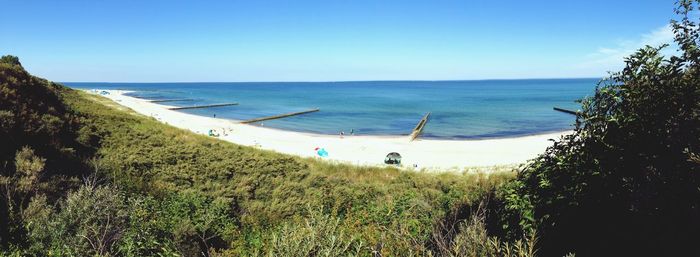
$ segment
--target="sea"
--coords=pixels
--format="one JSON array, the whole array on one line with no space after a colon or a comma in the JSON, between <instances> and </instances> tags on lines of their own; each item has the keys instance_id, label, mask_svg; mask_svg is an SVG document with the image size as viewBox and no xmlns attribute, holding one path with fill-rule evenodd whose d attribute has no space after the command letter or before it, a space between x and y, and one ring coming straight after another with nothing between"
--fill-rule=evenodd
<instances>
[{"instance_id":1,"label":"sea","mask_svg":"<svg viewBox=\"0 0 700 257\"><path fill-rule=\"evenodd\" d=\"M115 83L93 82L62 82L67 86L79 89L113 89L134 91L129 96L150 100L183 99L189 100L163 103L174 106L190 106L236 102L240 104L234 106L181 110L191 114L235 120L243 120L319 108L321 111L257 123L255 125L287 130L324 134L353 133L357 135L408 135L426 113L432 113L421 137L431 139L483 139L521 136L571 130L575 121L575 115L554 111L553 107L575 110L580 109L579 100L594 94L595 88L600 79L596 78L577 79L472 80L456 81L363 81L341 82L227 82L205 83Z\"/></svg>"}]
</instances>

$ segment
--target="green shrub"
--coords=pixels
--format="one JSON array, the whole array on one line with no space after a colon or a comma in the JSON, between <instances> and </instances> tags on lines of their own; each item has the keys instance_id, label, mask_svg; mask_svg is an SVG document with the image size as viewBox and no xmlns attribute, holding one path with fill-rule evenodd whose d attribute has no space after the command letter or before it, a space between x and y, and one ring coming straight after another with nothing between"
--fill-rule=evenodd
<instances>
[{"instance_id":1,"label":"green shrub","mask_svg":"<svg viewBox=\"0 0 700 257\"><path fill-rule=\"evenodd\" d=\"M360 252L364 249L362 242L358 240L348 233L343 227L339 218L323 214L323 211L311 209L307 212L309 216L300 223L285 224L279 229L269 235L263 250L255 255L269 256L360 256Z\"/></svg>"},{"instance_id":2,"label":"green shrub","mask_svg":"<svg viewBox=\"0 0 700 257\"><path fill-rule=\"evenodd\" d=\"M700 163L693 159L700 150L700 46L698 38L700 31L696 22L690 20L697 1L679 1L678 13L682 20L673 22L675 40L679 47L679 55L666 58L661 55L662 47L647 46L626 59L626 67L601 83L594 96L582 101L582 108L573 134L562 138L522 171L517 180L502 190L504 220L518 220L524 230L536 227L539 231L541 252L548 256L559 256L572 252L586 256L609 255L674 256L700 254L698 248L694 247L696 234L700 227Z\"/></svg>"},{"instance_id":3,"label":"green shrub","mask_svg":"<svg viewBox=\"0 0 700 257\"><path fill-rule=\"evenodd\" d=\"M21 64L18 57L10 55L7 55L0 57L0 63L14 65L21 66Z\"/></svg>"},{"instance_id":4,"label":"green shrub","mask_svg":"<svg viewBox=\"0 0 700 257\"><path fill-rule=\"evenodd\" d=\"M431 255L456 257L461 256L484 256L493 257L497 256L512 257L534 257L536 252L535 244L537 239L534 233L522 239L518 239L511 243L506 241L503 241L497 237L489 236L486 227L484 213L475 213L466 220L459 223L456 228L449 228L448 233L436 233L434 236L434 242L436 246L435 252L431 252Z\"/></svg>"},{"instance_id":5,"label":"green shrub","mask_svg":"<svg viewBox=\"0 0 700 257\"><path fill-rule=\"evenodd\" d=\"M62 202L58 211L47 205L46 197L35 197L25 215L27 219L26 223L31 240L34 244L31 249L39 255L80 255L107 256L116 252L116 246L126 229L128 220L128 209L122 193L112 188L92 185L85 185L76 191L68 194L67 198Z\"/></svg>"}]
</instances>

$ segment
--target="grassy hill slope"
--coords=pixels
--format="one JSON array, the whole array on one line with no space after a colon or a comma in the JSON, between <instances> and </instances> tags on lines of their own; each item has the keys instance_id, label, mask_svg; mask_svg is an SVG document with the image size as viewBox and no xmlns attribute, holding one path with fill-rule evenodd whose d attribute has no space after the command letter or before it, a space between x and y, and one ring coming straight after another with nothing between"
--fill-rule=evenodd
<instances>
[{"instance_id":1,"label":"grassy hill slope","mask_svg":"<svg viewBox=\"0 0 700 257\"><path fill-rule=\"evenodd\" d=\"M0 72L2 76L2 92L15 92L31 85L35 92L27 95L7 95L15 105L3 107L3 111L21 106L33 115L30 121L21 120L12 124L59 124L41 114L59 116L61 131L41 137L22 136L12 147L3 146L1 159L8 163L2 173L5 184L18 189L25 176L8 168L20 158L47 162L36 173L49 174L66 166L49 164L56 158L62 163L77 163L67 172L56 172L70 181L82 181L83 187L51 185L53 176L38 176L31 188L6 198L15 208L7 208L12 219L6 222L17 228L1 239L4 247L28 254L84 255L89 254L134 256L142 255L169 254L189 256L222 253L240 255L302 255L326 251L339 255L370 256L373 252L388 255L416 255L448 253L447 247L457 242L458 222L474 213L486 195L496 187L514 177L509 173L491 175L428 174L402 171L392 168L358 167L295 157L233 144L168 126L119 106L105 98L69 89L31 76L17 64L2 64ZM482 220L475 219L471 230L480 231L477 238L462 237L460 244L468 246L472 244L485 244L487 240ZM53 103L53 108L34 105L25 96ZM49 153L51 149L72 154L68 159Z\"/></svg>"}]
</instances>

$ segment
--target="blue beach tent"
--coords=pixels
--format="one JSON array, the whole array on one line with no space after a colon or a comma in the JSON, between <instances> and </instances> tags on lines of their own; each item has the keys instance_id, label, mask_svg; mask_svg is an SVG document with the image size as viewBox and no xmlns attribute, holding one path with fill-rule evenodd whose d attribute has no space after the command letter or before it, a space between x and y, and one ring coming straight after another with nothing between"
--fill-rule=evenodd
<instances>
[{"instance_id":1,"label":"blue beach tent","mask_svg":"<svg viewBox=\"0 0 700 257\"><path fill-rule=\"evenodd\" d=\"M317 154L321 157L328 157L328 152L323 148L318 148L317 146L316 151L317 149Z\"/></svg>"}]
</instances>

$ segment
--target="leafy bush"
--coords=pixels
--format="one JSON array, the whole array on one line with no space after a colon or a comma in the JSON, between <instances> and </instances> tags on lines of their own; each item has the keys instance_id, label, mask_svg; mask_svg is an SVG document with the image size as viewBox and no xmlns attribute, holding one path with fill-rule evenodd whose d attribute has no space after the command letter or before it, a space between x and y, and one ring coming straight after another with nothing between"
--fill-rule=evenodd
<instances>
[{"instance_id":1,"label":"leafy bush","mask_svg":"<svg viewBox=\"0 0 700 257\"><path fill-rule=\"evenodd\" d=\"M186 256L192 256L199 255L203 252L209 254L210 249L215 249L228 248L227 242L232 242L235 238L235 233L237 229L237 223L232 209L232 205L227 199L223 198L211 199L207 197L190 192L182 192L170 196L164 199L159 206L159 217L157 217L161 224L163 230L167 231L171 231L174 243L179 252Z\"/></svg>"},{"instance_id":2,"label":"leafy bush","mask_svg":"<svg viewBox=\"0 0 700 257\"><path fill-rule=\"evenodd\" d=\"M455 257L462 256L484 256L493 257L497 256L512 257L531 257L535 256L536 250L535 246L536 240L534 232L528 237L516 240L512 243L502 240L497 237L489 236L486 226L484 213L476 213L458 224L457 228L450 228L449 233L437 233L434 235L437 248L434 255Z\"/></svg>"},{"instance_id":3,"label":"leafy bush","mask_svg":"<svg viewBox=\"0 0 700 257\"><path fill-rule=\"evenodd\" d=\"M563 255L571 251L581 255L645 255L667 256L700 254L694 246L700 226L700 163L695 159L700 149L700 53L698 37L700 33L697 23L690 20L697 1L680 1L677 11L682 20L672 22L680 55L666 58L659 53L666 46L656 47L647 46L626 59L626 67L601 83L594 96L583 101L574 133L555 143L519 174L517 180L502 190L504 220L519 220L521 230L539 229L541 253L548 256ZM515 226L511 224L509 228L511 232Z\"/></svg>"},{"instance_id":4,"label":"leafy bush","mask_svg":"<svg viewBox=\"0 0 700 257\"><path fill-rule=\"evenodd\" d=\"M0 63L5 64L7 64L21 66L21 64L18 57L9 55L5 55L5 56L0 57Z\"/></svg>"},{"instance_id":5,"label":"leafy bush","mask_svg":"<svg viewBox=\"0 0 700 257\"><path fill-rule=\"evenodd\" d=\"M236 223L231 218L229 205L225 202L190 193L182 193L169 196L161 201L148 197L137 195L128 195L121 190L110 186L99 186L87 184L68 194L67 198L56 208L48 205L45 196L35 196L24 213L25 222L31 244L26 252L35 255L51 254L55 255L100 256L116 255L127 256L150 256L154 255L173 256L200 256L208 253L210 249L219 249L228 247L224 242L233 240L227 232L234 231Z\"/></svg>"},{"instance_id":6,"label":"leafy bush","mask_svg":"<svg viewBox=\"0 0 700 257\"><path fill-rule=\"evenodd\" d=\"M31 240L34 244L31 249L38 255L49 253L53 255L82 255L105 256L117 251L115 245L120 241L125 230L128 219L128 210L123 193L109 187L89 185L85 185L76 191L68 194L67 198L62 202L58 211L48 205L45 196L35 197L25 213L26 224Z\"/></svg>"},{"instance_id":7,"label":"leafy bush","mask_svg":"<svg viewBox=\"0 0 700 257\"><path fill-rule=\"evenodd\" d=\"M319 210L309 209L309 217L301 223L284 224L278 231L272 233L266 243L264 252L256 254L268 256L359 256L364 247L361 241L359 241L347 232L343 227L339 218L330 217Z\"/></svg>"}]
</instances>

